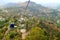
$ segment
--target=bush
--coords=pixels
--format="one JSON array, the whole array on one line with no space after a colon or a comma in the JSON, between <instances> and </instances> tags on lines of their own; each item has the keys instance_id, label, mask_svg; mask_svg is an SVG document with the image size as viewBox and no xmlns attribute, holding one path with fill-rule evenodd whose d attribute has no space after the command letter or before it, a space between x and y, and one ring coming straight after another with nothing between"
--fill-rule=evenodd
<instances>
[{"instance_id":1,"label":"bush","mask_svg":"<svg viewBox=\"0 0 60 40\"><path fill-rule=\"evenodd\" d=\"M41 28L37 27L33 27L30 31L29 35L27 36L26 40L47 40L47 36L45 35L43 34L45 34L43 30Z\"/></svg>"}]
</instances>

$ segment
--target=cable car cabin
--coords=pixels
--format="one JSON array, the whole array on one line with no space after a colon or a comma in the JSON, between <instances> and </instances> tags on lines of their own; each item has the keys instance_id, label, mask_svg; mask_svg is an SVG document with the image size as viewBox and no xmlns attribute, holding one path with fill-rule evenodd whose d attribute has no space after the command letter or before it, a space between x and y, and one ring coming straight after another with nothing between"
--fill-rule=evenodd
<instances>
[{"instance_id":1,"label":"cable car cabin","mask_svg":"<svg viewBox=\"0 0 60 40\"><path fill-rule=\"evenodd\" d=\"M10 26L11 29L15 28L14 27L14 23L11 23Z\"/></svg>"}]
</instances>

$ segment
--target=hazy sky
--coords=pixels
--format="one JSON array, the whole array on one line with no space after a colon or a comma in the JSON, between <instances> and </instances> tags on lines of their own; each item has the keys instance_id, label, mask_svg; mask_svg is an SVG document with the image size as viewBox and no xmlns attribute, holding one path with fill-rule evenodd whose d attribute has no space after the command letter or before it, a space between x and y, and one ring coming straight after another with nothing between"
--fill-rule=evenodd
<instances>
[{"instance_id":1,"label":"hazy sky","mask_svg":"<svg viewBox=\"0 0 60 40\"><path fill-rule=\"evenodd\" d=\"M51 4L49 3L54 4L60 4L60 0L30 0L39 4ZM12 2L20 2L29 1L27 0L0 0L0 4L2 4Z\"/></svg>"}]
</instances>

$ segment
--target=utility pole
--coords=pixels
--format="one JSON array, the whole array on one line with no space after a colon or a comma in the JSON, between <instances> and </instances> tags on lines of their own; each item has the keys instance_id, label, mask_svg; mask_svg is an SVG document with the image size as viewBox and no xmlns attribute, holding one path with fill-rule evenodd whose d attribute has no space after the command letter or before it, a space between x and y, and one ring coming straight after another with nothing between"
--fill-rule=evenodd
<instances>
[{"instance_id":1,"label":"utility pole","mask_svg":"<svg viewBox=\"0 0 60 40\"><path fill-rule=\"evenodd\" d=\"M26 38L26 32L27 34L26 29L27 28L23 28L26 26L23 26L21 30L20 30L22 34L22 40L25 40ZM27 9L30 2L30 0L29 0L26 6L24 13L25 14ZM22 19L23 19L23 18L22 17Z\"/></svg>"}]
</instances>

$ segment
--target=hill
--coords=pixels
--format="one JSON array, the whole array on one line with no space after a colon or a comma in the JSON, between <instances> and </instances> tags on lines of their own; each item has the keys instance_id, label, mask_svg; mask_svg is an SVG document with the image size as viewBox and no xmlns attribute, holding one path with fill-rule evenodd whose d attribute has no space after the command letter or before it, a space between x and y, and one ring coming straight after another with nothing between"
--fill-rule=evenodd
<instances>
[{"instance_id":1,"label":"hill","mask_svg":"<svg viewBox=\"0 0 60 40\"><path fill-rule=\"evenodd\" d=\"M59 18L60 14L60 11L53 9L48 8L43 6L39 4L37 4L34 2L30 2L25 14L24 13L27 3L27 0L26 2L20 3L9 3L4 5L3 7L4 7L2 11L2 13L8 13L8 15L13 14L22 14L28 16L36 16L41 18L45 20L51 21L55 23L57 23L57 19L58 21L60 17Z\"/></svg>"}]
</instances>

